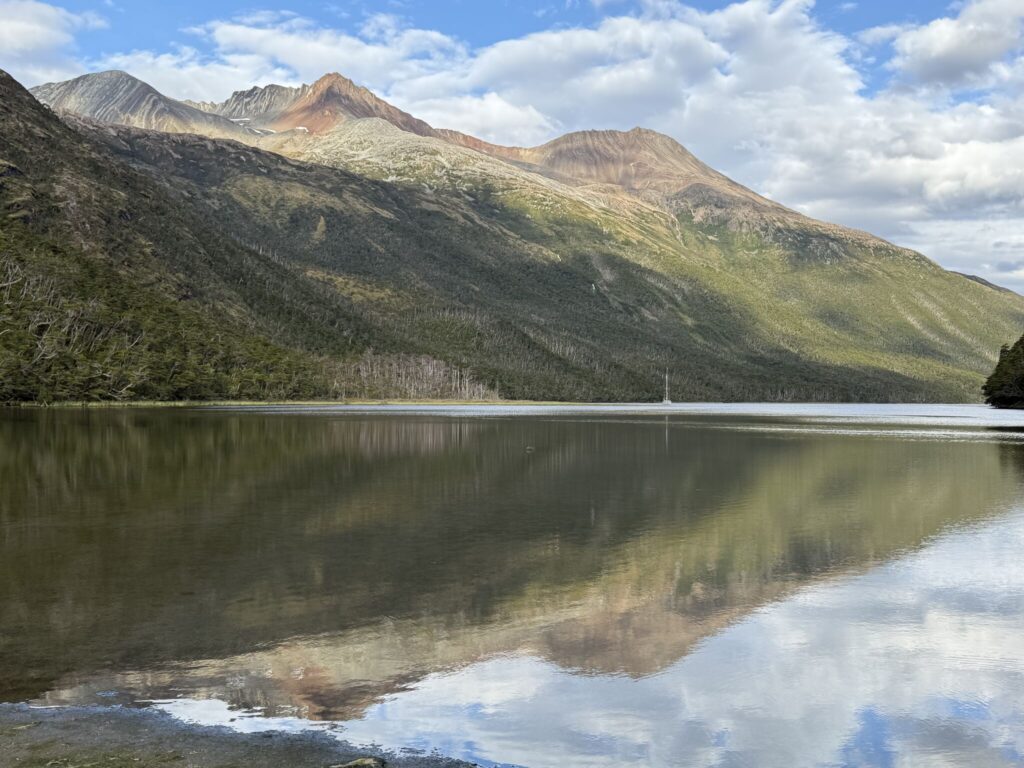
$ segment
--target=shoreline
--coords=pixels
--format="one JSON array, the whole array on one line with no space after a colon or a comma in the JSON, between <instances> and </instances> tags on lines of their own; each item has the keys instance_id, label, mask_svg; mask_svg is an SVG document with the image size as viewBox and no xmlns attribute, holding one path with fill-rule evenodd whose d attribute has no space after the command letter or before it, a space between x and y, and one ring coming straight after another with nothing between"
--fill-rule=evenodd
<instances>
[{"instance_id":1,"label":"shoreline","mask_svg":"<svg viewBox=\"0 0 1024 768\"><path fill-rule=\"evenodd\" d=\"M326 732L288 733L277 731L242 733L225 728L188 724L159 711L118 707L64 707L40 708L22 704L0 704L0 764L5 768L84 768L101 765L105 768L146 768L180 764L192 768L327 768L388 766L392 768L472 768L473 764L433 754L395 753L353 745Z\"/></svg>"},{"instance_id":2,"label":"shoreline","mask_svg":"<svg viewBox=\"0 0 1024 768\"><path fill-rule=\"evenodd\" d=\"M0 403L0 408L44 410L49 409L111 409L158 408L162 409L191 408L195 409L206 408L300 407L391 406L423 405L436 406L558 406L583 404L555 401L485 400L424 400L374 399L370 400L313 400L307 401L285 400L281 401L271 400L246 401L242 400L174 401L65 401L49 403L27 402ZM618 403L596 403L592 405L618 405Z\"/></svg>"},{"instance_id":3,"label":"shoreline","mask_svg":"<svg viewBox=\"0 0 1024 768\"><path fill-rule=\"evenodd\" d=\"M37 402L18 402L0 403L0 408L38 410L100 409L184 409L229 408L292 407L300 408L400 406L421 406L444 407L458 406L481 407L594 407L711 406L880 406L957 406L986 405L982 400L960 401L917 401L895 402L839 401L676 401L667 404L657 400L636 402L609 401L605 402L508 400L384 399L354 399L350 400L252 400L152 401L62 401L49 403ZM991 405L992 410L1016 410L997 408Z\"/></svg>"}]
</instances>

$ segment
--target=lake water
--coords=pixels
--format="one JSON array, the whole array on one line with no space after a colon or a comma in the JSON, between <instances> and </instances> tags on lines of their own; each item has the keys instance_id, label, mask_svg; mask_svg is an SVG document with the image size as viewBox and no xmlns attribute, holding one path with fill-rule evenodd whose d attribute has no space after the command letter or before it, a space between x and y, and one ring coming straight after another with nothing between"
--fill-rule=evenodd
<instances>
[{"instance_id":1,"label":"lake water","mask_svg":"<svg viewBox=\"0 0 1024 768\"><path fill-rule=\"evenodd\" d=\"M440 752L487 765L566 766L1024 766L1024 415L968 406L661 406L651 407L0 411L0 701L157 707L188 721L244 729L327 729L354 743Z\"/></svg>"}]
</instances>

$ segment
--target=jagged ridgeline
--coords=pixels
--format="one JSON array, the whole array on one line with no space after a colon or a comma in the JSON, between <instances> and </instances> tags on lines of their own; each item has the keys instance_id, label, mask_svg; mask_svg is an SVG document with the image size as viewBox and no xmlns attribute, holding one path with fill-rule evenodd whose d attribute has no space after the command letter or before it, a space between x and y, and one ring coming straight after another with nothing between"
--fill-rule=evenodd
<instances>
[{"instance_id":1,"label":"jagged ridgeline","mask_svg":"<svg viewBox=\"0 0 1024 768\"><path fill-rule=\"evenodd\" d=\"M661 400L666 368L675 400L974 400L1001 344L1024 329L1024 298L941 269L923 256L862 233L812 220L749 191L703 164L675 141L650 131L576 133L537 148L506 148L427 125L336 74L299 88L272 86L239 92L221 104L177 102L124 73L111 71L33 89L49 111L7 76L0 81L0 165L2 322L0 398L8 400L137 398L494 397L563 400Z\"/></svg>"}]
</instances>

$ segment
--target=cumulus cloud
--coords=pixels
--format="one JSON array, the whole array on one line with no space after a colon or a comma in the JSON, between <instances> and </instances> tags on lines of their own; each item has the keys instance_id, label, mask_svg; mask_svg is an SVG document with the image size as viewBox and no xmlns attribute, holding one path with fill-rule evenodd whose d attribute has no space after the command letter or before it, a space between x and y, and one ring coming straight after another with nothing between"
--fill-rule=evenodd
<instances>
[{"instance_id":1,"label":"cumulus cloud","mask_svg":"<svg viewBox=\"0 0 1024 768\"><path fill-rule=\"evenodd\" d=\"M93 13L75 14L56 6L34 0L0 0L0 18L4 19L0 27L0 66L20 80L35 82L54 80L81 74L84 65L73 56L75 35L80 31L105 26L105 20Z\"/></svg>"},{"instance_id":2,"label":"cumulus cloud","mask_svg":"<svg viewBox=\"0 0 1024 768\"><path fill-rule=\"evenodd\" d=\"M594 29L572 29L546 32L499 43L477 53L457 79L445 77L396 84L395 95L411 102L439 81L450 80L450 85L472 91L483 88L495 90L513 104L531 105L560 125L572 127L617 127L670 111L685 103L687 87L694 88L710 78L721 76L717 68L726 62L728 54L693 25L677 19L620 17L607 19Z\"/></svg>"},{"instance_id":3,"label":"cumulus cloud","mask_svg":"<svg viewBox=\"0 0 1024 768\"><path fill-rule=\"evenodd\" d=\"M396 82L423 77L455 67L467 56L465 47L457 40L439 32L403 26L398 18L390 15L377 15L365 20L357 34L321 27L302 17L275 18L268 15L256 21L251 18L212 21L192 31L212 47L215 53L206 60L214 65L232 57L253 56L262 61L259 66L284 68L299 80L311 82L327 72L339 71L369 87L385 91Z\"/></svg>"},{"instance_id":4,"label":"cumulus cloud","mask_svg":"<svg viewBox=\"0 0 1024 768\"><path fill-rule=\"evenodd\" d=\"M106 26L106 22L94 13L75 14L57 6L34 0L0 0L0 66L28 86L103 69L124 69L174 97L201 100L226 98L233 90L275 82L285 84L310 82L330 71L339 71L367 86L384 92L397 81L419 78L457 65L468 54L460 41L435 31L409 28L398 17L382 14L366 18L355 33L321 27L291 11L257 11L180 30L190 38L190 45L170 44L166 50L125 50L87 61L76 54L75 36L83 31ZM436 93L435 99L454 94Z\"/></svg>"},{"instance_id":5,"label":"cumulus cloud","mask_svg":"<svg viewBox=\"0 0 1024 768\"><path fill-rule=\"evenodd\" d=\"M517 106L492 90L481 95L469 95L419 99L415 102L414 111L417 116L438 127L450 126L476 137L492 142L515 146L533 146L545 141L558 131L558 125L532 105Z\"/></svg>"},{"instance_id":6,"label":"cumulus cloud","mask_svg":"<svg viewBox=\"0 0 1024 768\"><path fill-rule=\"evenodd\" d=\"M965 4L958 16L937 19L928 24L903 30L893 41L897 54L892 67L920 82L955 86L974 85L987 85L1000 74L999 70L1007 55L1021 50L1024 3L1019 0L973 0Z\"/></svg>"},{"instance_id":7,"label":"cumulus cloud","mask_svg":"<svg viewBox=\"0 0 1024 768\"><path fill-rule=\"evenodd\" d=\"M700 11L677 0L643 0L637 5L597 2L605 16L592 26L552 29L476 49L441 31L416 28L392 13L345 20L345 29L329 27L292 13L264 12L210 21L190 30L190 45L161 51L129 51L89 63L91 68L124 68L178 98L223 99L233 90L257 84L310 82L326 72L338 70L435 126L462 130L498 143L535 145L568 130L646 126L672 135L709 163L760 192L811 215L865 229L916 248L948 265L1024 288L1024 277L997 271L996 263L1024 258L1024 249L993 256L993 242L1010 242L1024 212L1024 32L1024 0L967 0L925 24L899 23L843 35L822 25L812 0L740 0L713 12ZM21 17L43 19L33 50L54 53L57 60L69 50L72 36L95 21L31 0L0 0L0 8L18 8ZM27 66L28 79L43 79Z\"/></svg>"},{"instance_id":8,"label":"cumulus cloud","mask_svg":"<svg viewBox=\"0 0 1024 768\"><path fill-rule=\"evenodd\" d=\"M264 56L253 53L225 53L212 61L193 47L179 46L168 52L159 53L143 50L116 54L105 57L100 68L123 70L152 85L160 91L176 98L203 101L219 101L225 98L225 84L229 84L229 90L267 84L298 85L302 80L289 68L278 64Z\"/></svg>"}]
</instances>

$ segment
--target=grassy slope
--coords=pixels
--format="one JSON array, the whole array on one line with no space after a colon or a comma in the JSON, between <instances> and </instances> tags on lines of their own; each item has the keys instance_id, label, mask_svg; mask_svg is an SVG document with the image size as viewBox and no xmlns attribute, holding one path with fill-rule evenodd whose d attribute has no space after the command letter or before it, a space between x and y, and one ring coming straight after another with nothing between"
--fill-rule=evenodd
<instances>
[{"instance_id":1,"label":"grassy slope","mask_svg":"<svg viewBox=\"0 0 1024 768\"><path fill-rule=\"evenodd\" d=\"M431 192L440 212L465 204L534 256L529 268L543 275L575 317L548 317L527 332L550 349L567 351L592 365L610 359L642 376L650 397L660 369L670 367L679 390L688 397L815 399L978 399L982 376L990 370L999 346L1024 326L1024 299L943 270L922 256L866 235L792 216L761 226L697 201L679 200L661 208L601 186L569 187L470 151L383 127L376 120L345 124L328 137L275 139L278 151ZM485 294L494 303L513 290L518 301L524 289L505 276L507 290ZM600 305L601 317L583 319L594 305ZM319 241L312 259L330 247ZM334 263L335 270L349 270L351 265Z\"/></svg>"}]
</instances>

